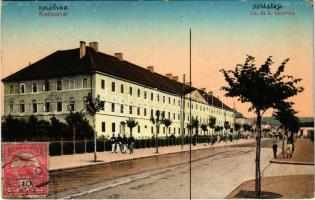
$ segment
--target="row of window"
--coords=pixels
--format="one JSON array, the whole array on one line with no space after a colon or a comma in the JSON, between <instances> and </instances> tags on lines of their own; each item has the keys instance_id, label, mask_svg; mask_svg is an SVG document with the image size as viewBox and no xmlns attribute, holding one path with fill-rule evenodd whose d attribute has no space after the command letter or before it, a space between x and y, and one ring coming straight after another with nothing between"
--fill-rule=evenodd
<instances>
[{"instance_id":1,"label":"row of window","mask_svg":"<svg viewBox=\"0 0 315 200\"><path fill-rule=\"evenodd\" d=\"M52 90L51 81L46 80L43 85L42 91L47 92ZM56 91L62 91L63 89L63 82L66 80L60 81L62 80L57 80L56 85ZM38 84L39 83L35 82L33 83L32 84L32 93L36 93L39 91ZM19 92L20 94L24 94L25 92L25 87L26 87L24 83L20 83L19 86ZM69 80L68 89L75 89L75 80L71 79ZM83 78L82 81L82 88L87 88L88 86L88 80L87 78ZM9 92L10 94L14 94L15 93L14 89L14 85L10 85L9 88Z\"/></svg>"},{"instance_id":2,"label":"row of window","mask_svg":"<svg viewBox=\"0 0 315 200\"><path fill-rule=\"evenodd\" d=\"M172 134L176 134L176 130L177 130L177 134L181 135L181 128L172 127L168 127L168 131L167 129L164 125L163 127L160 127L160 132L162 129L162 133L165 134L166 134L166 130L168 135ZM106 122L101 122L101 130L103 133L106 132ZM111 123L111 131L112 133L116 133L116 123L112 122L114 123ZM151 134L152 134L156 132L156 128L155 126L151 126ZM140 133L141 131L141 125L139 125L135 128L137 131L137 133ZM184 134L189 132L189 130L188 128L184 128ZM121 133L122 125L119 125L119 132L117 133ZM146 124L145 126L144 124L144 128L147 128ZM213 132L213 130L208 130L211 131Z\"/></svg>"}]
</instances>

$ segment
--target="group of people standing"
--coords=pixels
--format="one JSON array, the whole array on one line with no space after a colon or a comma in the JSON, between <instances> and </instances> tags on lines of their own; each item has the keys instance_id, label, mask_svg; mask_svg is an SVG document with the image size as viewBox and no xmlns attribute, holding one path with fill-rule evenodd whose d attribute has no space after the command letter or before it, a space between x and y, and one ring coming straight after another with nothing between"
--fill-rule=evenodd
<instances>
[{"instance_id":1,"label":"group of people standing","mask_svg":"<svg viewBox=\"0 0 315 200\"><path fill-rule=\"evenodd\" d=\"M128 138L127 138L125 134L122 138L119 134L118 137L115 137L114 133L110 139L112 148L112 153L118 153L119 151L124 154L126 154L128 149L129 149L129 153L132 155L135 144L135 140L132 135Z\"/></svg>"},{"instance_id":2,"label":"group of people standing","mask_svg":"<svg viewBox=\"0 0 315 200\"><path fill-rule=\"evenodd\" d=\"M288 136L287 143L287 148L288 149L284 150L283 154L284 158L291 158L295 149L294 143L295 141L295 139L292 133L289 138ZM277 150L278 146L276 141L274 141L273 144L272 149L273 147L274 158L277 158Z\"/></svg>"}]
</instances>

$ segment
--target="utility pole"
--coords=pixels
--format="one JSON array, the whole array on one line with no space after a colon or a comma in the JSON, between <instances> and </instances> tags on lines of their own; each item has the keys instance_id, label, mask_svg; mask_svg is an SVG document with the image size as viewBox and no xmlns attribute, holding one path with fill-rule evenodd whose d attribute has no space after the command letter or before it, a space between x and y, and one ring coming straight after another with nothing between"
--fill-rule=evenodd
<instances>
[{"instance_id":1,"label":"utility pole","mask_svg":"<svg viewBox=\"0 0 315 200\"><path fill-rule=\"evenodd\" d=\"M184 143L184 135L185 129L184 124L185 118L184 120L185 112L185 88L184 90L185 84L185 74L183 74L183 87L182 91L181 104L181 120L180 118L181 122L181 149L183 149Z\"/></svg>"}]
</instances>

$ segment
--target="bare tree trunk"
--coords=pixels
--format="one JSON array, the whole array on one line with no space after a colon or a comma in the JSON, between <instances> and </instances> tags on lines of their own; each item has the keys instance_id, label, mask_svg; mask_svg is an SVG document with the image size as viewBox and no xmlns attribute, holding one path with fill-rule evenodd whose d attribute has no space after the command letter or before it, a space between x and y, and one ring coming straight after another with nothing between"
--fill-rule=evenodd
<instances>
[{"instance_id":1,"label":"bare tree trunk","mask_svg":"<svg viewBox=\"0 0 315 200\"><path fill-rule=\"evenodd\" d=\"M256 163L255 180L255 186L256 198L260 198L261 192L261 179L260 162L260 154L261 148L260 144L261 138L261 116L260 109L257 108L256 110L257 114L256 131L257 131L256 136Z\"/></svg>"}]
</instances>

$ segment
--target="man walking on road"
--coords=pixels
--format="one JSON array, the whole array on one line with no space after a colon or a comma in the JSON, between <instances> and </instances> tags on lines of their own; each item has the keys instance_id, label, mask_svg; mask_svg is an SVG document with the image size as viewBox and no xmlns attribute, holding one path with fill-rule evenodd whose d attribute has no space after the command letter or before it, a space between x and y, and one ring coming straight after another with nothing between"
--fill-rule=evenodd
<instances>
[{"instance_id":1,"label":"man walking on road","mask_svg":"<svg viewBox=\"0 0 315 200\"><path fill-rule=\"evenodd\" d=\"M122 139L123 151L122 153L125 153L123 154L127 153L127 148L128 142L125 134Z\"/></svg>"},{"instance_id":2,"label":"man walking on road","mask_svg":"<svg viewBox=\"0 0 315 200\"><path fill-rule=\"evenodd\" d=\"M131 155L133 152L133 150L135 141L132 135L130 135L129 139L128 137L128 142L130 153Z\"/></svg>"},{"instance_id":3,"label":"man walking on road","mask_svg":"<svg viewBox=\"0 0 315 200\"><path fill-rule=\"evenodd\" d=\"M274 141L272 146L275 160L277 157L277 149L278 145L277 145L276 141Z\"/></svg>"},{"instance_id":4,"label":"man walking on road","mask_svg":"<svg viewBox=\"0 0 315 200\"><path fill-rule=\"evenodd\" d=\"M111 144L112 148L112 152L111 150L112 153L117 153L116 148L116 139L114 133L110 139Z\"/></svg>"}]
</instances>

